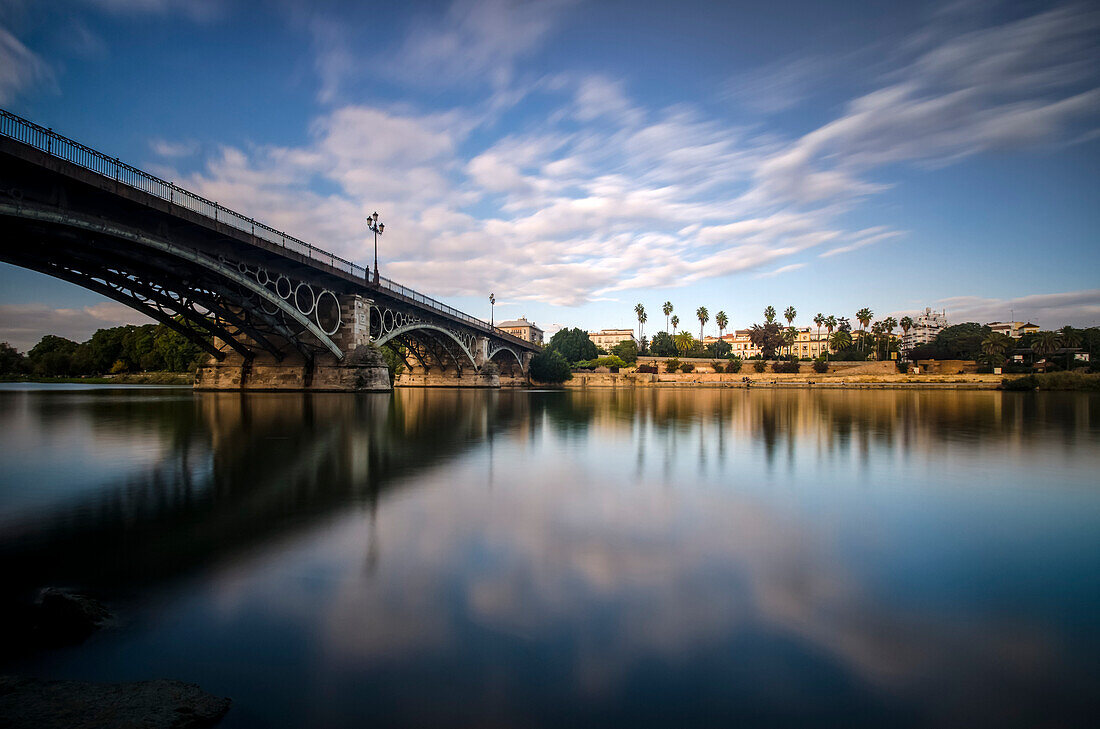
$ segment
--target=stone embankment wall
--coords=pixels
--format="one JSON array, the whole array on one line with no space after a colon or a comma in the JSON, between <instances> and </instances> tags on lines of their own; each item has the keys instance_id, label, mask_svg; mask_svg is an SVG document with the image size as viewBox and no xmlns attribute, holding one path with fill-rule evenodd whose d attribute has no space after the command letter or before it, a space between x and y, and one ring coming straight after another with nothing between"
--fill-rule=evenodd
<instances>
[{"instance_id":1,"label":"stone embankment wall","mask_svg":"<svg viewBox=\"0 0 1100 729\"><path fill-rule=\"evenodd\" d=\"M311 368L300 356L290 354L281 362L268 355L258 356L249 363L235 353L220 362L212 359L198 368L194 388L198 390L293 391L353 392L358 391L387 391L391 389L388 371L377 350L363 345L338 362L333 355L320 355Z\"/></svg>"},{"instance_id":2,"label":"stone embankment wall","mask_svg":"<svg viewBox=\"0 0 1100 729\"><path fill-rule=\"evenodd\" d=\"M825 374L830 375L889 375L898 373L894 361L829 362L829 368ZM688 375L713 373L712 365L716 360L701 358L680 358L680 362L689 362L696 366L696 370ZM741 373L735 373L738 377L750 375L755 376L773 376L772 367L773 361L767 361L767 368L764 373L756 373L752 365L759 360L743 360ZM638 364L656 365L661 375L665 375L665 362L668 357L638 357ZM799 374L815 374L811 362L801 362ZM725 366L727 360L718 360Z\"/></svg>"}]
</instances>

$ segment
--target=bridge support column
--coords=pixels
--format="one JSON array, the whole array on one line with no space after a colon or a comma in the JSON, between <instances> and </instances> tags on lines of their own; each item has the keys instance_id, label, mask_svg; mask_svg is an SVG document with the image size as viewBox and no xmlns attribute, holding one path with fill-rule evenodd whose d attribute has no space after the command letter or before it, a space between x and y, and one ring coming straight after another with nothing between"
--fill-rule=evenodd
<instances>
[{"instance_id":1,"label":"bridge support column","mask_svg":"<svg viewBox=\"0 0 1100 729\"><path fill-rule=\"evenodd\" d=\"M479 336L475 340L474 356L477 369L480 370L488 360L488 351L489 341L487 337Z\"/></svg>"}]
</instances>

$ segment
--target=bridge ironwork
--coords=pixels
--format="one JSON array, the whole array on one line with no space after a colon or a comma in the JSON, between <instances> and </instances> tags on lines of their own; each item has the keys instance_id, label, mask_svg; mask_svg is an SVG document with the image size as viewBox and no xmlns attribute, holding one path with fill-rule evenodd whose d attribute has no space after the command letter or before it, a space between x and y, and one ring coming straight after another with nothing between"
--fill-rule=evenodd
<instances>
[{"instance_id":1,"label":"bridge ironwork","mask_svg":"<svg viewBox=\"0 0 1100 729\"><path fill-rule=\"evenodd\" d=\"M369 267L361 266L210 200L78 142L0 108L0 135L34 148L50 156L76 165L115 182L155 197L289 251L326 265L360 280L366 286L371 287ZM523 342L512 334L413 289L380 275L375 286L407 301L458 320L477 330L495 335L507 341Z\"/></svg>"}]
</instances>

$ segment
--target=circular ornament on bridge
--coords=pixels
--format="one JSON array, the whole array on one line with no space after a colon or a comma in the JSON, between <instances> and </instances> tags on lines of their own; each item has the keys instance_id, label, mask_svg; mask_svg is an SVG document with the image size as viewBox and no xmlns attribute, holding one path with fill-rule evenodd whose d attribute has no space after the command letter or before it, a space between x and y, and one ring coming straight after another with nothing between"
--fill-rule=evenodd
<instances>
[{"instance_id":1,"label":"circular ornament on bridge","mask_svg":"<svg viewBox=\"0 0 1100 729\"><path fill-rule=\"evenodd\" d=\"M387 309L382 312L382 326L383 332L387 333L395 328L395 318L393 312Z\"/></svg>"},{"instance_id":2,"label":"circular ornament on bridge","mask_svg":"<svg viewBox=\"0 0 1100 729\"><path fill-rule=\"evenodd\" d=\"M338 331L341 325L341 318L339 302L334 293L324 289L317 297L315 309L315 320L320 329L327 335L332 336Z\"/></svg>"},{"instance_id":3,"label":"circular ornament on bridge","mask_svg":"<svg viewBox=\"0 0 1100 729\"><path fill-rule=\"evenodd\" d=\"M237 265L238 269L241 274L249 274L249 267L243 262L239 262Z\"/></svg>"},{"instance_id":4,"label":"circular ornament on bridge","mask_svg":"<svg viewBox=\"0 0 1100 729\"><path fill-rule=\"evenodd\" d=\"M255 277L258 283L262 286L266 286L271 280L266 270L262 267L258 267L255 274Z\"/></svg>"},{"instance_id":5,"label":"circular ornament on bridge","mask_svg":"<svg viewBox=\"0 0 1100 729\"><path fill-rule=\"evenodd\" d=\"M302 314L309 315L314 311L317 302L317 298L310 285L304 283L300 283L295 287L293 296L295 306Z\"/></svg>"},{"instance_id":6,"label":"circular ornament on bridge","mask_svg":"<svg viewBox=\"0 0 1100 729\"><path fill-rule=\"evenodd\" d=\"M274 315L279 312L279 308L277 304L265 298L261 298L260 303L261 310L270 315Z\"/></svg>"},{"instance_id":7,"label":"circular ornament on bridge","mask_svg":"<svg viewBox=\"0 0 1100 729\"><path fill-rule=\"evenodd\" d=\"M289 299L293 292L293 285L288 277L280 274L276 280L275 279L274 287L276 294L285 300Z\"/></svg>"}]
</instances>

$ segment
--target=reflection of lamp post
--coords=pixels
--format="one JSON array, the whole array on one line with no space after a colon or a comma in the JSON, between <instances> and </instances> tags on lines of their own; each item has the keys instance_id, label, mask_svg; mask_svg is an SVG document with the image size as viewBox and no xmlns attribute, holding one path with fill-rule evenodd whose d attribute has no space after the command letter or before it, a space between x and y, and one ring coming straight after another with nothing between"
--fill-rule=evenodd
<instances>
[{"instance_id":1,"label":"reflection of lamp post","mask_svg":"<svg viewBox=\"0 0 1100 729\"><path fill-rule=\"evenodd\" d=\"M375 211L372 216L368 216L367 221L368 229L374 233L374 282L377 286L379 280L377 246L377 240L379 235L383 233L385 225L378 222L379 215Z\"/></svg>"},{"instance_id":2,"label":"reflection of lamp post","mask_svg":"<svg viewBox=\"0 0 1100 729\"><path fill-rule=\"evenodd\" d=\"M491 305L491 327L495 326L495 321L494 317L495 311L495 293L490 293L489 298Z\"/></svg>"}]
</instances>

